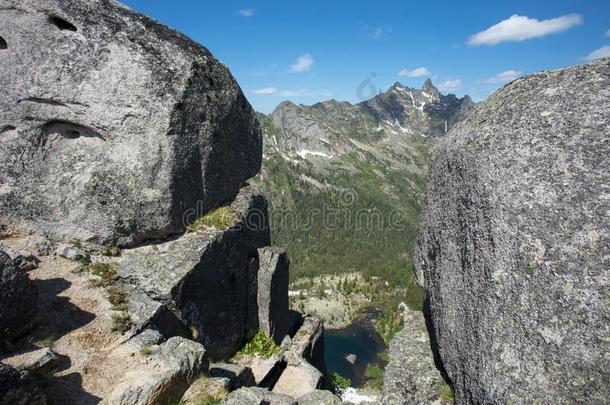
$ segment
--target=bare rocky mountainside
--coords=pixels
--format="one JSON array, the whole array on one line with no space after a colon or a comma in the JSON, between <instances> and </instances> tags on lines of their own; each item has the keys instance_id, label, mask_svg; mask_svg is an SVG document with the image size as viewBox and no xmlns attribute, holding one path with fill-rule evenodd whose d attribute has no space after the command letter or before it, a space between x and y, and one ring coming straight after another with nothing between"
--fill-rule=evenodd
<instances>
[{"instance_id":1,"label":"bare rocky mountainside","mask_svg":"<svg viewBox=\"0 0 610 405\"><path fill-rule=\"evenodd\" d=\"M605 59L586 65L533 75L516 80L494 94L439 142L434 151L415 258L418 279L425 288L433 338L443 367L453 385L457 404L605 404L610 397L608 357L610 350L610 201L610 60Z\"/></svg>"},{"instance_id":2,"label":"bare rocky mountainside","mask_svg":"<svg viewBox=\"0 0 610 405\"><path fill-rule=\"evenodd\" d=\"M294 404L302 397L339 399L318 389L324 387L324 328L320 319L288 310L288 256L280 249L271 247L266 199L246 182L261 169L262 134L255 114L228 69L199 44L112 0L1 0L0 5L0 35L5 45L0 51L0 161L0 404L137 404L214 403L240 387L260 386L260 391L246 387L235 394L276 396Z\"/></svg>"},{"instance_id":3,"label":"bare rocky mountainside","mask_svg":"<svg viewBox=\"0 0 610 405\"><path fill-rule=\"evenodd\" d=\"M284 101L268 116L259 114L264 140L263 169L256 182L269 198L274 241L287 248L291 256L294 276L359 271L401 283L410 275L412 248L414 244L420 208L420 199L425 189L430 146L471 111L475 105L468 96L460 99L452 95L441 95L429 79L421 89L409 88L397 82L385 92L358 104L330 100L310 106L297 105Z\"/></svg>"}]
</instances>

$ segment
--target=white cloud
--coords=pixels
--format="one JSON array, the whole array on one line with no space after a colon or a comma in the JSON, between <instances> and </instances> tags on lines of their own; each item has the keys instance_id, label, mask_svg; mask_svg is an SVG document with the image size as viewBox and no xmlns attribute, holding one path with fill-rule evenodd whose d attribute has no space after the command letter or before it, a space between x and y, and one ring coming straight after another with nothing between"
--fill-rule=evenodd
<instances>
[{"instance_id":1,"label":"white cloud","mask_svg":"<svg viewBox=\"0 0 610 405\"><path fill-rule=\"evenodd\" d=\"M607 57L610 57L610 46L604 46L592 52L588 55L587 54L586 60L591 61Z\"/></svg>"},{"instance_id":2,"label":"white cloud","mask_svg":"<svg viewBox=\"0 0 610 405\"><path fill-rule=\"evenodd\" d=\"M252 17L254 13L254 9L250 8L246 8L248 9L242 9L238 11L238 15L239 14L244 17Z\"/></svg>"},{"instance_id":3,"label":"white cloud","mask_svg":"<svg viewBox=\"0 0 610 405\"><path fill-rule=\"evenodd\" d=\"M297 58L297 59L296 63L291 65L291 71L294 72L302 72L306 71L311 70L312 67L314 63L314 60L310 54L304 54Z\"/></svg>"},{"instance_id":4,"label":"white cloud","mask_svg":"<svg viewBox=\"0 0 610 405\"><path fill-rule=\"evenodd\" d=\"M459 79L450 79L438 85L438 89L443 92L450 92L459 90L461 87L461 80Z\"/></svg>"},{"instance_id":5,"label":"white cloud","mask_svg":"<svg viewBox=\"0 0 610 405\"><path fill-rule=\"evenodd\" d=\"M404 69L399 72L399 76L414 78L418 77L427 76L431 75L431 72L425 67L420 67L413 70L410 70Z\"/></svg>"},{"instance_id":6,"label":"white cloud","mask_svg":"<svg viewBox=\"0 0 610 405\"><path fill-rule=\"evenodd\" d=\"M266 88L254 89L253 92L254 94L259 95L270 95L277 94L279 91L279 89L275 87L264 87Z\"/></svg>"},{"instance_id":7,"label":"white cloud","mask_svg":"<svg viewBox=\"0 0 610 405\"><path fill-rule=\"evenodd\" d=\"M392 32L392 27L387 25L383 25L383 26L376 27L372 29L370 29L366 28L369 33L369 37L376 39L380 39L384 37L387 33L388 34Z\"/></svg>"},{"instance_id":8,"label":"white cloud","mask_svg":"<svg viewBox=\"0 0 610 405\"><path fill-rule=\"evenodd\" d=\"M542 21L524 16L514 15L487 29L474 35L469 38L468 44L472 46L487 45L494 45L506 41L523 41L532 38L540 37L565 31L575 26L582 24L582 17L576 13Z\"/></svg>"},{"instance_id":9,"label":"white cloud","mask_svg":"<svg viewBox=\"0 0 610 405\"><path fill-rule=\"evenodd\" d=\"M256 95L268 96L291 97L305 97L313 95L314 93L307 89L293 90L286 90L280 89L276 87L264 87L266 88L255 89L251 92Z\"/></svg>"},{"instance_id":10,"label":"white cloud","mask_svg":"<svg viewBox=\"0 0 610 405\"><path fill-rule=\"evenodd\" d=\"M485 79L484 78L483 82L489 84L495 84L506 83L514 80L523 75L523 71L511 70L507 70L496 75Z\"/></svg>"}]
</instances>

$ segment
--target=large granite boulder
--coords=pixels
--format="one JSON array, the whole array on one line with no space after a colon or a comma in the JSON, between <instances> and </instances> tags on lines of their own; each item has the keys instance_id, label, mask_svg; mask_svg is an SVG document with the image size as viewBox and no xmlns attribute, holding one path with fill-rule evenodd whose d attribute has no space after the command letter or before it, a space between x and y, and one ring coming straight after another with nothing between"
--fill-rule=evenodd
<instances>
[{"instance_id":1,"label":"large granite boulder","mask_svg":"<svg viewBox=\"0 0 610 405\"><path fill-rule=\"evenodd\" d=\"M229 208L235 213L235 220L225 229L210 228L188 233L177 239L142 248L125 251L123 260L117 269L124 288L129 291L128 308L136 326L141 329L152 327L167 335L184 335L186 330L196 340L202 343L212 360L224 359L238 350L244 342L250 339L258 330L256 276L258 270L257 249L270 244L266 200L249 187L244 187Z\"/></svg>"},{"instance_id":2,"label":"large granite boulder","mask_svg":"<svg viewBox=\"0 0 610 405\"><path fill-rule=\"evenodd\" d=\"M0 50L0 136L2 140L0 151L0 221L9 227L41 232L56 240L80 239L95 244L129 244L181 232L185 227L185 218L194 212L201 214L232 199L244 182L259 171L262 151L260 129L254 113L228 69L199 44L113 0L4 0L0 9L1 36L6 47Z\"/></svg>"},{"instance_id":3,"label":"large granite boulder","mask_svg":"<svg viewBox=\"0 0 610 405\"><path fill-rule=\"evenodd\" d=\"M445 369L454 386L457 404L606 403L610 397L608 354L610 350L610 303L609 299L610 231L610 59L604 59L593 63L521 78L499 90L440 142L434 152L415 257L415 265L419 280L425 286L433 333Z\"/></svg>"},{"instance_id":4,"label":"large granite boulder","mask_svg":"<svg viewBox=\"0 0 610 405\"><path fill-rule=\"evenodd\" d=\"M103 404L110 405L169 405L177 403L191 384L199 374L207 372L208 366L204 348L201 344L179 337L173 337L155 348L153 352L144 362L131 367L123 378L115 387L110 395L104 399Z\"/></svg>"},{"instance_id":5,"label":"large granite boulder","mask_svg":"<svg viewBox=\"0 0 610 405\"><path fill-rule=\"evenodd\" d=\"M285 251L281 249L273 247L266 247L258 250L259 269L257 283L257 296L259 327L268 336L272 338L278 344L280 344L289 331L289 300L288 296L289 274L289 260Z\"/></svg>"},{"instance_id":6,"label":"large granite boulder","mask_svg":"<svg viewBox=\"0 0 610 405\"><path fill-rule=\"evenodd\" d=\"M38 308L38 294L32 282L25 271L21 270L17 266L5 252L0 251L0 340L11 340L19 337L31 330L35 324Z\"/></svg>"},{"instance_id":7,"label":"large granite boulder","mask_svg":"<svg viewBox=\"0 0 610 405\"><path fill-rule=\"evenodd\" d=\"M287 365L273 388L272 392L292 396L290 397L297 398L313 392L322 387L324 380L323 375L320 371L310 364L299 355L293 352L289 352L284 355Z\"/></svg>"}]
</instances>

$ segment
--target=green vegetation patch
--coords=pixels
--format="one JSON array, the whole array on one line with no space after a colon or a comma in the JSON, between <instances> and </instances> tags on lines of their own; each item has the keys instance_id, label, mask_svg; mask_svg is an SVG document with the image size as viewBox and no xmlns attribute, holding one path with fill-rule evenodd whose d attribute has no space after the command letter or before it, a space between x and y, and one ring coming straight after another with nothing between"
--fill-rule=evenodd
<instances>
[{"instance_id":1,"label":"green vegetation patch","mask_svg":"<svg viewBox=\"0 0 610 405\"><path fill-rule=\"evenodd\" d=\"M249 355L256 355L260 356L264 358L268 358L275 354L279 353L280 349L275 343L272 339L265 335L265 333L260 329L253 338L241 349L239 353Z\"/></svg>"},{"instance_id":2,"label":"green vegetation patch","mask_svg":"<svg viewBox=\"0 0 610 405\"><path fill-rule=\"evenodd\" d=\"M128 332L131 328L133 324L130 316L126 313L112 314L113 327L112 325L112 331L122 334L122 335Z\"/></svg>"},{"instance_id":3,"label":"green vegetation patch","mask_svg":"<svg viewBox=\"0 0 610 405\"><path fill-rule=\"evenodd\" d=\"M455 399L455 395L453 387L443 382L439 385L439 393L441 397L444 401L449 401L453 402Z\"/></svg>"},{"instance_id":4,"label":"green vegetation patch","mask_svg":"<svg viewBox=\"0 0 610 405\"><path fill-rule=\"evenodd\" d=\"M237 219L237 215L233 209L227 205L213 210L198 218L186 227L189 232L200 232L209 228L214 228L224 230L228 229Z\"/></svg>"},{"instance_id":5,"label":"green vegetation patch","mask_svg":"<svg viewBox=\"0 0 610 405\"><path fill-rule=\"evenodd\" d=\"M366 385L378 391L383 391L383 386L384 370L378 366L374 364L369 364L366 369L365 373Z\"/></svg>"},{"instance_id":6,"label":"green vegetation patch","mask_svg":"<svg viewBox=\"0 0 610 405\"><path fill-rule=\"evenodd\" d=\"M329 390L335 394L340 396L347 388L351 386L351 380L348 378L342 376L335 372L331 372L328 378L328 386Z\"/></svg>"}]
</instances>

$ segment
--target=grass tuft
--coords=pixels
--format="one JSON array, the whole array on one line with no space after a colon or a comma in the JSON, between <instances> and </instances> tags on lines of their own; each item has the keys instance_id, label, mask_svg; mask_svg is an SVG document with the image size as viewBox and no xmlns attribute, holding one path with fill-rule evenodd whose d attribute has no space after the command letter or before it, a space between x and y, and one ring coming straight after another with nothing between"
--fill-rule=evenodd
<instances>
[{"instance_id":1,"label":"grass tuft","mask_svg":"<svg viewBox=\"0 0 610 405\"><path fill-rule=\"evenodd\" d=\"M210 228L214 228L222 230L225 230L233 224L237 218L235 211L230 206L224 206L213 210L198 218L186 227L189 232L200 232Z\"/></svg>"},{"instance_id":2,"label":"grass tuft","mask_svg":"<svg viewBox=\"0 0 610 405\"><path fill-rule=\"evenodd\" d=\"M47 336L40 339L35 342L37 345L48 348L52 348L55 343L55 339L56 340L54 336Z\"/></svg>"},{"instance_id":3,"label":"grass tuft","mask_svg":"<svg viewBox=\"0 0 610 405\"><path fill-rule=\"evenodd\" d=\"M444 401L449 401L453 402L455 399L455 395L453 387L452 387L444 382L441 382L439 386L439 393L441 397Z\"/></svg>"},{"instance_id":4,"label":"grass tuft","mask_svg":"<svg viewBox=\"0 0 610 405\"><path fill-rule=\"evenodd\" d=\"M127 311L127 294L124 290L114 287L110 287L107 289L108 295L108 299L112 306L112 310L123 311Z\"/></svg>"},{"instance_id":5,"label":"grass tuft","mask_svg":"<svg viewBox=\"0 0 610 405\"><path fill-rule=\"evenodd\" d=\"M240 351L241 354L252 355L256 355L260 356L264 358L268 358L275 354L279 353L280 347L276 345L274 341L270 338L260 329L256 334Z\"/></svg>"},{"instance_id":6,"label":"grass tuft","mask_svg":"<svg viewBox=\"0 0 610 405\"><path fill-rule=\"evenodd\" d=\"M352 384L350 379L342 376L336 372L332 372L329 376L328 381L328 387L330 391L337 395L342 395L345 390Z\"/></svg>"},{"instance_id":7,"label":"grass tuft","mask_svg":"<svg viewBox=\"0 0 610 405\"><path fill-rule=\"evenodd\" d=\"M133 325L130 316L126 313L120 313L118 314L113 314L112 317L113 324L112 331L119 333L123 335L130 330Z\"/></svg>"}]
</instances>

